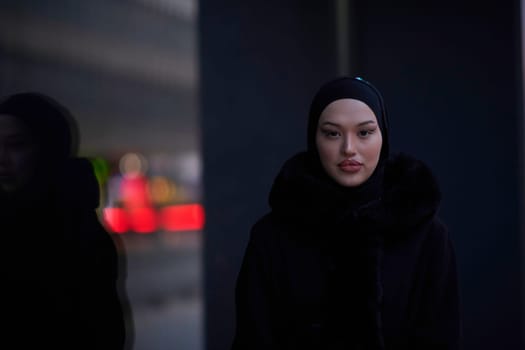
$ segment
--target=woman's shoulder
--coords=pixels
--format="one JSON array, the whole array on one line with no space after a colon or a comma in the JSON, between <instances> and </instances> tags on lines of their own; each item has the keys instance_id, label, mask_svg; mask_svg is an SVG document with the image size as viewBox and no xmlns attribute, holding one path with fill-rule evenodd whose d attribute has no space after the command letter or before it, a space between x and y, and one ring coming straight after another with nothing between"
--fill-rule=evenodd
<instances>
[{"instance_id":1,"label":"woman's shoulder","mask_svg":"<svg viewBox=\"0 0 525 350\"><path fill-rule=\"evenodd\" d=\"M429 228L427 231L426 239L427 245L434 246L447 246L452 243L452 239L450 231L448 226L439 216L435 216L432 220Z\"/></svg>"},{"instance_id":2,"label":"woman's shoulder","mask_svg":"<svg viewBox=\"0 0 525 350\"><path fill-rule=\"evenodd\" d=\"M285 221L273 212L269 212L260 217L253 225L250 232L250 240L257 244L262 244L268 246L273 246L280 245L285 241L289 240L291 237L296 236L296 228L292 227Z\"/></svg>"},{"instance_id":3,"label":"woman's shoulder","mask_svg":"<svg viewBox=\"0 0 525 350\"><path fill-rule=\"evenodd\" d=\"M389 160L387 171L388 171L386 180L389 186L387 196L390 195L390 200L394 203L397 210L410 212L414 216L420 216L423 222L427 222L427 228L426 232L429 239L445 241L449 240L449 227L443 220L439 213L441 203L442 195L438 180L431 168L426 162L409 154L400 152L392 155Z\"/></svg>"},{"instance_id":4,"label":"woman's shoulder","mask_svg":"<svg viewBox=\"0 0 525 350\"><path fill-rule=\"evenodd\" d=\"M437 217L441 202L441 192L437 182L430 169L421 161L406 154L400 153L390 157L385 169L384 189L378 211L372 212L376 217L376 221L380 221L387 227L397 232L406 232L407 235L423 228L433 227L435 229L442 227L441 222Z\"/></svg>"},{"instance_id":5,"label":"woman's shoulder","mask_svg":"<svg viewBox=\"0 0 525 350\"><path fill-rule=\"evenodd\" d=\"M251 235L261 239L270 239L285 231L283 225L283 224L275 214L271 212L268 212L258 219L253 225L251 229Z\"/></svg>"}]
</instances>

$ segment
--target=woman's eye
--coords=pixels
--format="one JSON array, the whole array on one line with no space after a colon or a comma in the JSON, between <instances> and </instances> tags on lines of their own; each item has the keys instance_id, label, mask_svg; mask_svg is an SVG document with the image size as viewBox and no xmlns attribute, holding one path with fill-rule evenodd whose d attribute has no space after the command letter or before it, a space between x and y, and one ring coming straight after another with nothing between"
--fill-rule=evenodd
<instances>
[{"instance_id":1,"label":"woman's eye","mask_svg":"<svg viewBox=\"0 0 525 350\"><path fill-rule=\"evenodd\" d=\"M327 130L323 131L326 136L330 138L334 138L339 136L339 132L335 131L334 131Z\"/></svg>"},{"instance_id":2,"label":"woman's eye","mask_svg":"<svg viewBox=\"0 0 525 350\"><path fill-rule=\"evenodd\" d=\"M367 137L373 133L375 131L373 130L360 130L358 133L359 136L362 137Z\"/></svg>"}]
</instances>

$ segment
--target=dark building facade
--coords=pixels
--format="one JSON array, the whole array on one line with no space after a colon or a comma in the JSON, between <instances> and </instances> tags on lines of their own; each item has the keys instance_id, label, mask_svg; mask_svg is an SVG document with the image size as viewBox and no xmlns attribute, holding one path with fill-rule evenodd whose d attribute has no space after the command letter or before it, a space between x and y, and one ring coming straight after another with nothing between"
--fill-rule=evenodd
<instances>
[{"instance_id":1,"label":"dark building facade","mask_svg":"<svg viewBox=\"0 0 525 350\"><path fill-rule=\"evenodd\" d=\"M340 73L358 74L375 83L385 95L391 120L391 143L394 151L405 151L426 160L439 179L443 193L442 216L447 223L456 246L461 284L465 349L523 348L522 259L523 255L522 228L522 141L523 117L520 9L519 0L496 4L472 1L389 2L382 0L348 2L345 15L341 17L342 2L295 1L285 2L269 1L247 4L241 1L216 2L204 0L199 5L201 113L205 204L207 211L204 270L206 349L226 349L232 339L234 326L234 285L251 226L267 209L267 195L274 177L283 161L293 153L305 147L306 115L310 99L320 83Z\"/></svg>"}]
</instances>

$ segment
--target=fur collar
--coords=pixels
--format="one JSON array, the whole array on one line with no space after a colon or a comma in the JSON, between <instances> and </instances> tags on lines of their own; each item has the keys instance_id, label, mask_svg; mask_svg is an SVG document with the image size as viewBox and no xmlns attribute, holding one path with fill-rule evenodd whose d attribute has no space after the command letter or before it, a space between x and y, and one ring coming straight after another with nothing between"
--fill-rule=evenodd
<instances>
[{"instance_id":1,"label":"fur collar","mask_svg":"<svg viewBox=\"0 0 525 350\"><path fill-rule=\"evenodd\" d=\"M441 198L439 187L431 171L423 162L403 153L392 155L385 163L381 189L374 198L360 198L356 207L355 198L342 187L334 184L315 172L309 164L306 153L299 153L287 161L274 181L270 194L269 201L273 214L292 224L304 225L308 227L348 227L347 224L359 224L368 231L387 233L416 226L433 217L437 212Z\"/></svg>"}]
</instances>

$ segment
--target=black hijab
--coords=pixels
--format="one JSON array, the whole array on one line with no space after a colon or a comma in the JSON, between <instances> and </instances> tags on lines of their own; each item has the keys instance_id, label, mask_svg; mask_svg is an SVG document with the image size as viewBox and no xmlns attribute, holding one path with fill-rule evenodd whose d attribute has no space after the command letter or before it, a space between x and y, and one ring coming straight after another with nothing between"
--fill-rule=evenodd
<instances>
[{"instance_id":1,"label":"black hijab","mask_svg":"<svg viewBox=\"0 0 525 350\"><path fill-rule=\"evenodd\" d=\"M324 109L331 103L337 100L347 98L356 99L362 101L372 110L376 117L382 136L383 141L380 158L380 163L388 158L389 152L388 123L386 110L382 96L377 88L367 81L359 77L349 77L343 76L327 82L318 90L313 99L310 106L307 131L307 148L309 153L317 156L316 135L319 119Z\"/></svg>"},{"instance_id":2,"label":"black hijab","mask_svg":"<svg viewBox=\"0 0 525 350\"><path fill-rule=\"evenodd\" d=\"M389 154L388 120L385 105L381 94L377 88L369 82L359 77L341 76L323 84L314 96L310 106L307 130L307 155L313 171L317 173L321 180L329 185L336 192L343 196L346 207L351 210L381 198L383 188L384 170ZM337 100L346 98L356 99L365 103L375 114L382 137L382 144L379 161L372 175L361 185L354 187L344 187L338 184L326 174L322 167L316 144L316 134L320 117L324 109L331 103Z\"/></svg>"},{"instance_id":3,"label":"black hijab","mask_svg":"<svg viewBox=\"0 0 525 350\"><path fill-rule=\"evenodd\" d=\"M291 222L303 222L308 225L323 225L327 222L339 227L360 208L379 203L383 195L384 171L389 153L387 116L382 97L378 90L371 84L361 78L347 77L339 77L326 83L317 91L312 100L308 119L307 140L307 151L296 154L287 161L274 181L269 198L269 203L274 213L281 215ZM325 172L320 160L316 145L315 137L321 112L332 102L344 98L353 98L364 102L370 107L376 116L383 140L379 162L372 175L361 185L354 187L346 187L339 184Z\"/></svg>"}]
</instances>

